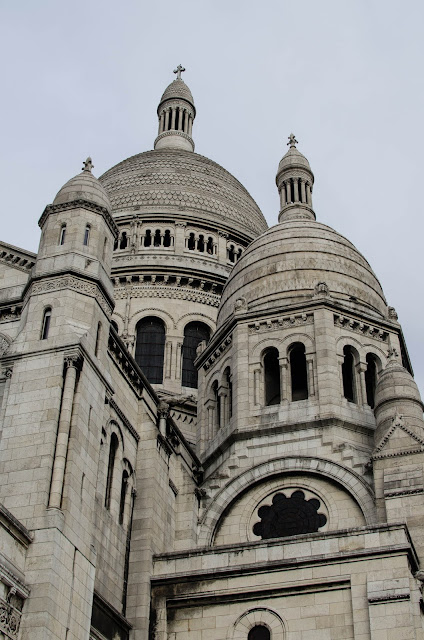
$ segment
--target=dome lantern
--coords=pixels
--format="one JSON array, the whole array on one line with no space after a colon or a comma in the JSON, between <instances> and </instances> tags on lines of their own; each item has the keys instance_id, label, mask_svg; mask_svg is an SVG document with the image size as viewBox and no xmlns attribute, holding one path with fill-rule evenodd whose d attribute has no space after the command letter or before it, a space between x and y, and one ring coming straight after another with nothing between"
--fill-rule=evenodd
<instances>
[{"instance_id":1,"label":"dome lantern","mask_svg":"<svg viewBox=\"0 0 424 640\"><path fill-rule=\"evenodd\" d=\"M314 176L311 170L308 160L300 153L296 147L297 141L294 134L290 134L288 143L289 149L280 162L276 178L276 182L280 196L280 207L279 222L302 218L315 220L316 217L312 207L312 189L314 181Z\"/></svg>"},{"instance_id":2,"label":"dome lantern","mask_svg":"<svg viewBox=\"0 0 424 640\"><path fill-rule=\"evenodd\" d=\"M176 79L166 88L161 98L157 111L159 120L158 131L158 135L154 143L154 149L181 149L190 151L194 151L194 143L192 137L192 127L196 112L192 95L190 90L181 77L181 73L186 69L179 64L174 71L177 75Z\"/></svg>"}]
</instances>

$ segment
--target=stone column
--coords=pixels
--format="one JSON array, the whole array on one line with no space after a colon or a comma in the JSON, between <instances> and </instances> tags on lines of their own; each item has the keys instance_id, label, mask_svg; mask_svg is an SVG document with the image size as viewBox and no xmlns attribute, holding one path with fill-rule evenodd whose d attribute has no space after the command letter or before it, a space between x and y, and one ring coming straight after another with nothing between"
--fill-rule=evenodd
<instances>
[{"instance_id":1,"label":"stone column","mask_svg":"<svg viewBox=\"0 0 424 640\"><path fill-rule=\"evenodd\" d=\"M285 184L283 182L283 184L280 191L280 203L281 209L285 206L286 202Z\"/></svg>"},{"instance_id":2,"label":"stone column","mask_svg":"<svg viewBox=\"0 0 424 640\"><path fill-rule=\"evenodd\" d=\"M367 397L366 388L365 373L367 369L367 363L360 363L357 368L359 378L360 382L360 392L361 398L358 397L358 404L367 405Z\"/></svg>"},{"instance_id":3,"label":"stone column","mask_svg":"<svg viewBox=\"0 0 424 640\"><path fill-rule=\"evenodd\" d=\"M294 202L298 202L299 200L299 180L298 178L294 178L293 182L294 188Z\"/></svg>"},{"instance_id":4,"label":"stone column","mask_svg":"<svg viewBox=\"0 0 424 640\"><path fill-rule=\"evenodd\" d=\"M163 110L160 116L159 125L159 134L161 134L164 130L164 122L165 114Z\"/></svg>"},{"instance_id":5,"label":"stone column","mask_svg":"<svg viewBox=\"0 0 424 640\"><path fill-rule=\"evenodd\" d=\"M260 390L261 372L261 369L262 368L258 367L254 370L254 402L255 406L259 406L263 403L261 403Z\"/></svg>"},{"instance_id":6,"label":"stone column","mask_svg":"<svg viewBox=\"0 0 424 640\"><path fill-rule=\"evenodd\" d=\"M307 204L311 207L312 207L311 188L310 184L308 183L306 183L306 196Z\"/></svg>"},{"instance_id":7,"label":"stone column","mask_svg":"<svg viewBox=\"0 0 424 640\"><path fill-rule=\"evenodd\" d=\"M176 222L175 225L176 229L175 230L175 252L182 254L184 250L185 246L185 234L186 222Z\"/></svg>"},{"instance_id":8,"label":"stone column","mask_svg":"<svg viewBox=\"0 0 424 640\"><path fill-rule=\"evenodd\" d=\"M178 114L178 119L177 130L182 131L183 129L183 117L184 113L183 109L180 108Z\"/></svg>"},{"instance_id":9,"label":"stone column","mask_svg":"<svg viewBox=\"0 0 424 640\"><path fill-rule=\"evenodd\" d=\"M189 116L189 127L188 134L191 138L192 134L192 131L193 119L190 113Z\"/></svg>"},{"instance_id":10,"label":"stone column","mask_svg":"<svg viewBox=\"0 0 424 640\"><path fill-rule=\"evenodd\" d=\"M165 112L165 122L164 129L165 131L168 130L169 122L169 109L166 109Z\"/></svg>"},{"instance_id":11,"label":"stone column","mask_svg":"<svg viewBox=\"0 0 424 640\"><path fill-rule=\"evenodd\" d=\"M308 397L312 397L315 396L314 372L313 361L313 360L312 356L308 356L306 357L307 369L307 377L308 393Z\"/></svg>"},{"instance_id":12,"label":"stone column","mask_svg":"<svg viewBox=\"0 0 424 640\"><path fill-rule=\"evenodd\" d=\"M61 504L68 447L74 397L76 382L77 371L80 367L80 355L70 355L65 357L65 376L62 399L57 440L53 468L49 502L49 507L60 508Z\"/></svg>"},{"instance_id":13,"label":"stone column","mask_svg":"<svg viewBox=\"0 0 424 640\"><path fill-rule=\"evenodd\" d=\"M159 431L162 436L166 438L166 429L167 419L169 415L169 404L161 400L158 405L157 410L158 410L159 424Z\"/></svg>"},{"instance_id":14,"label":"stone column","mask_svg":"<svg viewBox=\"0 0 424 640\"><path fill-rule=\"evenodd\" d=\"M299 178L301 194L301 201L302 203L306 203L306 196L305 181L303 178Z\"/></svg>"},{"instance_id":15,"label":"stone column","mask_svg":"<svg viewBox=\"0 0 424 640\"><path fill-rule=\"evenodd\" d=\"M206 444L208 444L212 439L214 435L215 415L215 408L212 404L207 408L208 414L207 413L208 419L208 427L207 431Z\"/></svg>"},{"instance_id":16,"label":"stone column","mask_svg":"<svg viewBox=\"0 0 424 640\"><path fill-rule=\"evenodd\" d=\"M280 374L280 402L287 401L288 399L288 361L286 357L279 358Z\"/></svg>"},{"instance_id":17,"label":"stone column","mask_svg":"<svg viewBox=\"0 0 424 640\"><path fill-rule=\"evenodd\" d=\"M225 264L227 263L227 242L228 236L229 235L224 232L218 231L218 237L219 235L218 244L218 257L219 261Z\"/></svg>"},{"instance_id":18,"label":"stone column","mask_svg":"<svg viewBox=\"0 0 424 640\"><path fill-rule=\"evenodd\" d=\"M291 190L291 182L290 180L286 180L288 181L284 183L286 187L287 200L287 204L291 203L292 199Z\"/></svg>"},{"instance_id":19,"label":"stone column","mask_svg":"<svg viewBox=\"0 0 424 640\"><path fill-rule=\"evenodd\" d=\"M171 130L175 130L176 111L176 110L177 109L173 108L171 110Z\"/></svg>"},{"instance_id":20,"label":"stone column","mask_svg":"<svg viewBox=\"0 0 424 640\"><path fill-rule=\"evenodd\" d=\"M218 394L220 398L220 427L222 428L226 426L227 426L227 419L226 421L227 413L227 395L226 390L221 388L218 393Z\"/></svg>"},{"instance_id":21,"label":"stone column","mask_svg":"<svg viewBox=\"0 0 424 640\"><path fill-rule=\"evenodd\" d=\"M167 341L165 347L165 359L164 368L165 378L169 378L171 377L171 373L172 351L172 342L168 340Z\"/></svg>"},{"instance_id":22,"label":"stone column","mask_svg":"<svg viewBox=\"0 0 424 640\"><path fill-rule=\"evenodd\" d=\"M189 114L188 110L185 109L184 112L184 131L187 135L188 134L189 124Z\"/></svg>"},{"instance_id":23,"label":"stone column","mask_svg":"<svg viewBox=\"0 0 424 640\"><path fill-rule=\"evenodd\" d=\"M181 379L182 354L182 349L183 345L181 342L177 343L176 356L176 368L175 377L177 380Z\"/></svg>"}]
</instances>

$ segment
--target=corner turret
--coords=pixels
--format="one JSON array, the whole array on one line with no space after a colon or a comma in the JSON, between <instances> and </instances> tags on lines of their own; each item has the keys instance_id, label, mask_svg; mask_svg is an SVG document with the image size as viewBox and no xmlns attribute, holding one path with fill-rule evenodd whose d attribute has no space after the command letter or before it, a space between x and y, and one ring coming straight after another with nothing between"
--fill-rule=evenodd
<instances>
[{"instance_id":1,"label":"corner turret","mask_svg":"<svg viewBox=\"0 0 424 640\"><path fill-rule=\"evenodd\" d=\"M159 121L158 135L153 146L155 150L164 149L180 149L190 151L194 151L195 146L192 137L192 129L193 121L196 115L196 111L193 98L190 90L181 77L181 73L186 70L180 64L175 71L177 77L166 89L162 96L157 110Z\"/></svg>"}]
</instances>

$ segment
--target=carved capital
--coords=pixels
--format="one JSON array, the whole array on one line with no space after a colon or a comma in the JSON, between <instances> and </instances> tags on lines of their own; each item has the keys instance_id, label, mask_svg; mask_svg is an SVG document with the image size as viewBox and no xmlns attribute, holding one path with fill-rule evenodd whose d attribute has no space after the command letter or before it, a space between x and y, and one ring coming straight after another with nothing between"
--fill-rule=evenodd
<instances>
[{"instance_id":1,"label":"carved capital","mask_svg":"<svg viewBox=\"0 0 424 640\"><path fill-rule=\"evenodd\" d=\"M64 364L66 369L70 368L74 368L78 371L80 371L82 367L83 362L83 358L79 352L73 352L71 353L65 354L64 359Z\"/></svg>"}]
</instances>

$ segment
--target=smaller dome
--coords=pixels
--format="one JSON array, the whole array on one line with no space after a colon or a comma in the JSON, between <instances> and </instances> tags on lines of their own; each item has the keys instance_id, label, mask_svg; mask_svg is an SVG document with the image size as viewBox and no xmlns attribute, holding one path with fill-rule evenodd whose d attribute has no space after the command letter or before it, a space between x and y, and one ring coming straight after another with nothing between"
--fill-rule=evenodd
<instances>
[{"instance_id":1,"label":"smaller dome","mask_svg":"<svg viewBox=\"0 0 424 640\"><path fill-rule=\"evenodd\" d=\"M293 146L288 151L283 157L279 164L278 173L285 169L299 167L304 168L311 172L311 168L309 163L307 159L303 154L299 152L297 148Z\"/></svg>"},{"instance_id":2,"label":"smaller dome","mask_svg":"<svg viewBox=\"0 0 424 640\"><path fill-rule=\"evenodd\" d=\"M90 166L92 166L91 159L89 159L84 163L85 167L82 172L68 181L58 192L53 202L53 205L63 204L79 200L85 200L105 208L110 212L111 210L111 204L106 191L96 177L92 175Z\"/></svg>"},{"instance_id":3,"label":"smaller dome","mask_svg":"<svg viewBox=\"0 0 424 640\"><path fill-rule=\"evenodd\" d=\"M194 102L193 97L190 90L184 81L180 78L176 78L173 82L171 82L165 90L160 101L160 104L167 100L172 99L183 99L189 102L194 108Z\"/></svg>"}]
</instances>

